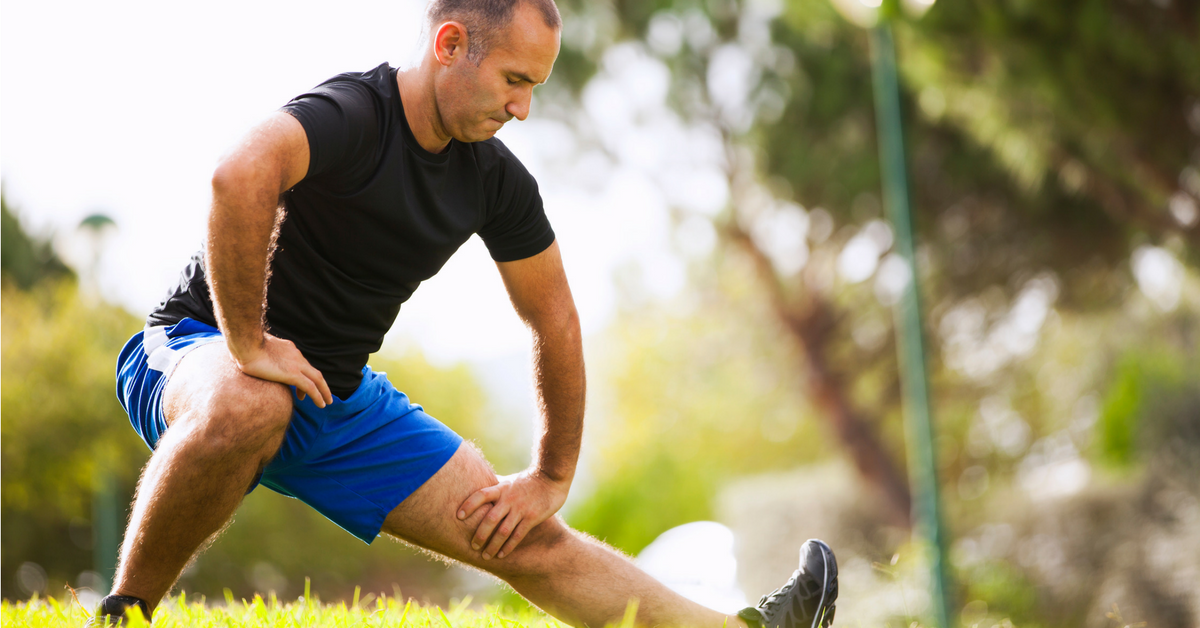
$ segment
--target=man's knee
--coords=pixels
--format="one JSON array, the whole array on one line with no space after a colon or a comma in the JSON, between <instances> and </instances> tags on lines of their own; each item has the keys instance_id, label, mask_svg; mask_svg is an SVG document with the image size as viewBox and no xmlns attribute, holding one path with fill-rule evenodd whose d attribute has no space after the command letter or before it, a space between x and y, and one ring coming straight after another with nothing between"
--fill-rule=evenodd
<instances>
[{"instance_id":1,"label":"man's knee","mask_svg":"<svg viewBox=\"0 0 1200 628\"><path fill-rule=\"evenodd\" d=\"M222 345L215 351L196 351L183 360L164 392L164 408L170 428L182 428L201 444L216 451L244 451L248 453L261 453L268 458L273 455L291 418L292 400L290 389L282 385L247 376L238 370Z\"/></svg>"},{"instance_id":2,"label":"man's knee","mask_svg":"<svg viewBox=\"0 0 1200 628\"><path fill-rule=\"evenodd\" d=\"M286 429L291 413L291 401L287 390L279 385L257 387L257 390L236 390L216 391L193 411L203 422L202 432L207 438L229 444L244 444L248 445L271 440Z\"/></svg>"}]
</instances>

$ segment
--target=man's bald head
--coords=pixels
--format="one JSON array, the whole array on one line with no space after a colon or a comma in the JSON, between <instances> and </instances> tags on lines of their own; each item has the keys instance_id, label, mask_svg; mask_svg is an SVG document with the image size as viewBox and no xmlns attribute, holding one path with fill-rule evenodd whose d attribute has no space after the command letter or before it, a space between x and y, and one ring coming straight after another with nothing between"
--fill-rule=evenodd
<instances>
[{"instance_id":1,"label":"man's bald head","mask_svg":"<svg viewBox=\"0 0 1200 628\"><path fill-rule=\"evenodd\" d=\"M468 42L467 58L477 66L494 45L502 41L505 30L511 23L517 7L522 4L528 4L536 10L547 27L558 30L562 27L561 16L553 0L431 0L427 13L430 28L435 29L445 22L453 21L461 23L467 30Z\"/></svg>"}]
</instances>

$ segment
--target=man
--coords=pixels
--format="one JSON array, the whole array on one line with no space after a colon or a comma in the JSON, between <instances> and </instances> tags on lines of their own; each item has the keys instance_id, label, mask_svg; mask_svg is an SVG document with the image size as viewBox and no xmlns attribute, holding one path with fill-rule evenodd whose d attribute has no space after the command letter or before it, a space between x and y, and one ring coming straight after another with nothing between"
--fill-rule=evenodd
<instances>
[{"instance_id":1,"label":"man","mask_svg":"<svg viewBox=\"0 0 1200 628\"><path fill-rule=\"evenodd\" d=\"M148 617L195 553L227 523L245 494L260 483L305 502L368 544L382 532L496 575L533 603L571 625L600 626L620 619L630 599L639 599L638 624L689 626L817 626L831 623L836 595L836 562L826 544L812 540L802 548L802 565L785 586L733 617L688 601L647 576L617 551L566 527L557 517L574 475L582 431L585 383L579 324L558 249L533 178L493 135L506 121L528 116L532 89L547 80L558 52L561 21L552 0L435 0L429 11L429 45L417 67L401 72L383 65L369 72L339 75L295 99L252 131L220 164L213 177L213 199L205 249L194 257L177 286L124 348L118 362L118 394L135 428L154 451L139 483L112 593L102 601L97 618L116 621L134 604ZM479 233L496 262L515 308L533 333L540 424L533 464L526 472L499 481L480 453L365 366L407 298L473 233Z\"/></svg>"}]
</instances>

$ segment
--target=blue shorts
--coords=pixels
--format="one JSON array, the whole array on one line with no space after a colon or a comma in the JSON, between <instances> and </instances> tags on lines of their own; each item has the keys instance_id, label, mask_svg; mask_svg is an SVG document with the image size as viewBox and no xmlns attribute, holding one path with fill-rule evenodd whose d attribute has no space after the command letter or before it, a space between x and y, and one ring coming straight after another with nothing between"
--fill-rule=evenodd
<instances>
[{"instance_id":1,"label":"blue shorts","mask_svg":"<svg viewBox=\"0 0 1200 628\"><path fill-rule=\"evenodd\" d=\"M445 465L464 440L394 388L385 376L364 366L362 383L346 401L336 398L322 410L309 399L298 400L293 389L293 413L281 449L264 470L258 482L279 493L302 500L335 523L368 544L379 534L387 514ZM133 427L153 451L167 428L163 406L163 390L176 365L187 352L209 343L225 340L218 329L187 318L172 326L151 327L134 335L123 348L117 364L117 396L129 415Z\"/></svg>"}]
</instances>

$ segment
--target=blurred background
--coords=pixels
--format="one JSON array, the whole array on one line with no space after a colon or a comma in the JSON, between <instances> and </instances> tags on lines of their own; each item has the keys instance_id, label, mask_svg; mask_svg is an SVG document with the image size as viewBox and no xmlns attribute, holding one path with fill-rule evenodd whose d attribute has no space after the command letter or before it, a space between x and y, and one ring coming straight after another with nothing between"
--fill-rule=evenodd
<instances>
[{"instance_id":1,"label":"blurred background","mask_svg":"<svg viewBox=\"0 0 1200 628\"><path fill-rule=\"evenodd\" d=\"M829 540L842 566L839 626L905 626L930 620L928 557L914 538L892 307L911 279L884 213L868 34L879 0L563 0L563 48L550 82L537 90L531 120L510 124L499 134L538 179L580 309L591 385L584 457L564 515L570 524L637 556L646 568L712 605L735 608L778 586L796 566L792 549L811 536ZM954 595L953 621L969 626L1196 626L1200 616L1200 7L1184 0L911 0L894 22L940 483ZM384 2L138 3L5 3L0 24L3 197L1 595L66 595L66 583L91 600L106 592L137 475L149 455L113 396L115 356L202 241L210 174L220 154L256 121L333 73L408 63L421 33L421 1ZM482 244L474 239L406 305L374 365L432 414L481 445L502 474L528 465L531 413L528 341ZM349 598L356 587L442 603L464 596L517 603L513 595L482 575L441 565L384 538L368 548L299 503L260 488L247 497L232 526L184 574L177 589L214 600L271 592L294 599L308 578L324 600Z\"/></svg>"}]
</instances>

